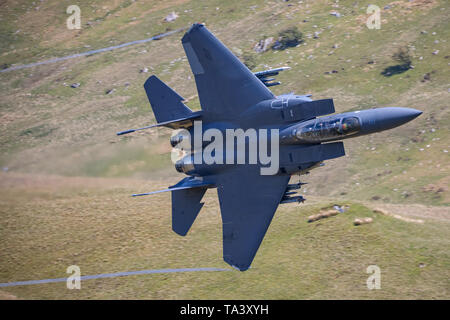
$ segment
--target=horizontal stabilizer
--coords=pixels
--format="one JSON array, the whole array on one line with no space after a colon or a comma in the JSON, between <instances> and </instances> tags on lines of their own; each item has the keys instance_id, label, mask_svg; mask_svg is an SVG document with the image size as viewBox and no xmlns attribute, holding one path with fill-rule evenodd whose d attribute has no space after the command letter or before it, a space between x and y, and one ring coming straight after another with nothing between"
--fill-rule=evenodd
<instances>
[{"instance_id":1,"label":"horizontal stabilizer","mask_svg":"<svg viewBox=\"0 0 450 320\"><path fill-rule=\"evenodd\" d=\"M195 188L200 188L202 187L207 188L211 188L216 187L211 183L207 182L202 179L191 177L186 177L186 178L182 180L176 184L172 186L167 189L155 191L147 193L135 194L132 195L133 197L138 196L152 195L154 194L171 191L181 190Z\"/></svg>"},{"instance_id":2,"label":"horizontal stabilizer","mask_svg":"<svg viewBox=\"0 0 450 320\"><path fill-rule=\"evenodd\" d=\"M189 116L182 118L168 121L159 123L144 127L135 129L131 129L123 131L122 131L115 133L118 135L122 135L132 133L138 131L156 127L164 126L167 127L174 129L185 128L192 126L194 120L200 119L202 115L201 112L192 112Z\"/></svg>"}]
</instances>

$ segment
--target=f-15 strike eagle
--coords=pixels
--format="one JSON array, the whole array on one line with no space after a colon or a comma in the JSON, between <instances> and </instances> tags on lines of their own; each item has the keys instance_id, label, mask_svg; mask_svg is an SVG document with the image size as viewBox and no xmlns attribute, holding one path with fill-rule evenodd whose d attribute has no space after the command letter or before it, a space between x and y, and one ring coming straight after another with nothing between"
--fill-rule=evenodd
<instances>
[{"instance_id":1,"label":"f-15 strike eagle","mask_svg":"<svg viewBox=\"0 0 450 320\"><path fill-rule=\"evenodd\" d=\"M182 43L195 79L202 111L192 112L183 102L183 98L153 75L145 82L144 87L158 124L147 127L119 132L118 136L143 129L160 126L183 130L171 138L171 144L176 147L185 141L193 150L175 163L176 170L189 176L167 189L138 195L145 195L168 191L172 192L172 228L176 234L186 236L203 205L202 198L208 188L217 188L223 226L223 259L230 265L242 271L248 270L254 258L279 204L293 202L304 202L304 198L296 193L303 183L288 184L291 176L303 174L318 166L325 160L341 157L345 155L343 139L369 134L397 127L419 116L423 112L409 108L381 108L335 114L333 99L312 100L309 95L288 94L276 96L267 88L280 83L269 77L275 76L286 68L274 69L253 73L202 24L194 24L183 36Z\"/></svg>"}]
</instances>

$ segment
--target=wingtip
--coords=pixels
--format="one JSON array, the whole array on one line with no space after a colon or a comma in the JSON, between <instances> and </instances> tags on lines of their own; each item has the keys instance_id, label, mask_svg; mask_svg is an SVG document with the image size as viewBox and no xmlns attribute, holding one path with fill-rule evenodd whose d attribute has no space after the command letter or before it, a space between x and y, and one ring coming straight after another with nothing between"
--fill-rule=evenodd
<instances>
[{"instance_id":1,"label":"wingtip","mask_svg":"<svg viewBox=\"0 0 450 320\"><path fill-rule=\"evenodd\" d=\"M227 255L223 257L224 261L228 264L233 268L237 270L242 272L248 270L250 267L250 265L246 266L240 266L235 263L235 261L233 261L230 257L232 256Z\"/></svg>"},{"instance_id":2,"label":"wingtip","mask_svg":"<svg viewBox=\"0 0 450 320\"><path fill-rule=\"evenodd\" d=\"M186 33L188 34L193 32L198 29L205 26L204 23L201 23L197 22L193 24L192 25L188 30Z\"/></svg>"},{"instance_id":3,"label":"wingtip","mask_svg":"<svg viewBox=\"0 0 450 320\"><path fill-rule=\"evenodd\" d=\"M250 267L251 266L244 267L240 267L235 265L231 265L231 267L241 272L247 271Z\"/></svg>"},{"instance_id":4,"label":"wingtip","mask_svg":"<svg viewBox=\"0 0 450 320\"><path fill-rule=\"evenodd\" d=\"M118 136L126 134L135 132L137 130L131 129L129 130L121 131L116 133L117 136L118 134Z\"/></svg>"},{"instance_id":5,"label":"wingtip","mask_svg":"<svg viewBox=\"0 0 450 320\"><path fill-rule=\"evenodd\" d=\"M193 24L189 28L185 33L181 40L182 43L185 43L190 41L190 35L197 30L205 26L203 23L199 23L197 22Z\"/></svg>"},{"instance_id":6,"label":"wingtip","mask_svg":"<svg viewBox=\"0 0 450 320\"><path fill-rule=\"evenodd\" d=\"M152 76L148 77L144 84L144 88L147 88L152 82L160 80L156 75L150 75Z\"/></svg>"}]
</instances>

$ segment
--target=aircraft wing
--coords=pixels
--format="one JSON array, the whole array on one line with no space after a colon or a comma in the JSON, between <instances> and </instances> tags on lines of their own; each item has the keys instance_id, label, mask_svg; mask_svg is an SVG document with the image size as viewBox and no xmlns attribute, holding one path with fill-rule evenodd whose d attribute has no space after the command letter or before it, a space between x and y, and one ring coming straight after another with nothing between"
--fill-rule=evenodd
<instances>
[{"instance_id":1,"label":"aircraft wing","mask_svg":"<svg viewBox=\"0 0 450 320\"><path fill-rule=\"evenodd\" d=\"M261 101L274 98L274 96L271 92L249 69L202 24L194 24L186 33L182 39L182 43L194 75L201 106L205 116L210 115L233 118L238 114L244 111L249 107Z\"/></svg>"},{"instance_id":2,"label":"aircraft wing","mask_svg":"<svg viewBox=\"0 0 450 320\"><path fill-rule=\"evenodd\" d=\"M260 175L259 166L253 165L242 165L234 168L220 176L217 185L223 225L223 255L225 262L242 271L247 270L252 262L269 226L286 189L290 176L264 175Z\"/></svg>"}]
</instances>

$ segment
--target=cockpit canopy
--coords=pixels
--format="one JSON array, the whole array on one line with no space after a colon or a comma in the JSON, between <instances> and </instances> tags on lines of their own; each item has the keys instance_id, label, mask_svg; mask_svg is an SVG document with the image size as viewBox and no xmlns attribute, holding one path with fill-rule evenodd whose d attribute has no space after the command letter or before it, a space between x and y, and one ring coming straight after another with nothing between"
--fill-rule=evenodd
<instances>
[{"instance_id":1,"label":"cockpit canopy","mask_svg":"<svg viewBox=\"0 0 450 320\"><path fill-rule=\"evenodd\" d=\"M297 139L306 142L317 142L342 139L342 137L355 134L359 132L361 128L361 123L358 117L344 117L342 118L336 118L329 120L324 120L318 119L313 122L312 123L298 129L294 129L293 133Z\"/></svg>"}]
</instances>

